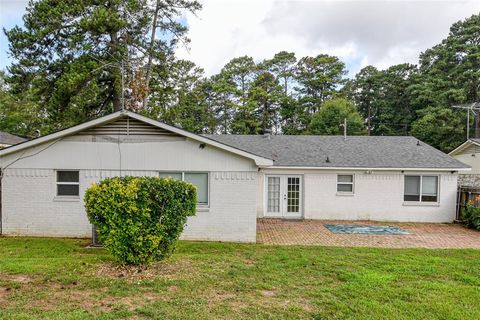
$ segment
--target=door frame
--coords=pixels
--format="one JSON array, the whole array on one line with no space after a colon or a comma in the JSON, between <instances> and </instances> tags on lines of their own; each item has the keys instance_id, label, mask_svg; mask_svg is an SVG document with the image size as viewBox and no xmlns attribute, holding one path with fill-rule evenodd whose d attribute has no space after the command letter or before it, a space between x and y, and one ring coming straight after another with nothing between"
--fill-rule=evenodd
<instances>
[{"instance_id":1,"label":"door frame","mask_svg":"<svg viewBox=\"0 0 480 320\"><path fill-rule=\"evenodd\" d=\"M263 206L263 216L266 218L272 218L291 219L295 220L304 218L304 204L305 200L304 183L304 174L284 174L266 173L264 176L263 193L264 197ZM296 177L300 178L300 194L299 199L300 201L298 214L294 215L287 213L286 202L283 198L284 191L288 193L286 185L288 182L288 177ZM281 208L279 213L274 213L268 212L268 177L280 177L280 208Z\"/></svg>"}]
</instances>

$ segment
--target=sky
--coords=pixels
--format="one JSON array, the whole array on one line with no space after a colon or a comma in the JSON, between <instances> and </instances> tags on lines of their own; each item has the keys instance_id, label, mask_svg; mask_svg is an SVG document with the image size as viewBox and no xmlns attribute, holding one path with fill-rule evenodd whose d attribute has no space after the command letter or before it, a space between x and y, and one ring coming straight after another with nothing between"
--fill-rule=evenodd
<instances>
[{"instance_id":1,"label":"sky","mask_svg":"<svg viewBox=\"0 0 480 320\"><path fill-rule=\"evenodd\" d=\"M448 35L450 24L480 12L480 0L369 0L226 0L200 0L204 8L195 15L189 14L182 18L188 25L191 42L188 48L180 47L177 51L178 57L190 60L205 69L207 75L215 74L232 58L248 54L257 61L273 57L275 53L283 50L294 52L298 58L309 55L313 56L324 53L338 56L345 62L349 71L349 76L353 76L363 67L370 64L382 69L398 63L417 63L420 53L438 43ZM16 25L22 25L22 19L28 0L0 0L0 27L9 29ZM0 36L0 69L4 69L11 61L7 54L8 44L3 32Z\"/></svg>"}]
</instances>

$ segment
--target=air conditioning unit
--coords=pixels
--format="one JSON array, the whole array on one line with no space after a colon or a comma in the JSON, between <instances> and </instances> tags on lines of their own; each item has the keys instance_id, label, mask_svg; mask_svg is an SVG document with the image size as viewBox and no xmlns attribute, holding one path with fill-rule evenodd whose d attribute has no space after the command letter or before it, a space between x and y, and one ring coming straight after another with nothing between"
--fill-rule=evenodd
<instances>
[{"instance_id":1,"label":"air conditioning unit","mask_svg":"<svg viewBox=\"0 0 480 320\"><path fill-rule=\"evenodd\" d=\"M98 236L97 230L95 225L92 225L92 247L101 247L102 245L102 244Z\"/></svg>"}]
</instances>

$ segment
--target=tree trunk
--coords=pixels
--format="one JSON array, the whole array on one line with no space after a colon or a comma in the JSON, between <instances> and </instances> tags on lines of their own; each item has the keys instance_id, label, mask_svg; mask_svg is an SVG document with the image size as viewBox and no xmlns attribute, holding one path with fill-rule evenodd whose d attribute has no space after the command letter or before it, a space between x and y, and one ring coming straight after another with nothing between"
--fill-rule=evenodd
<instances>
[{"instance_id":1,"label":"tree trunk","mask_svg":"<svg viewBox=\"0 0 480 320\"><path fill-rule=\"evenodd\" d=\"M148 60L146 68L145 83L146 88L145 92L145 96L143 100L143 109L145 109L148 103L149 93L149 84L151 76L151 70L153 59L153 48L155 43L157 24L160 7L160 0L157 0L153 19L152 26L151 39L148 52Z\"/></svg>"},{"instance_id":2,"label":"tree trunk","mask_svg":"<svg viewBox=\"0 0 480 320\"><path fill-rule=\"evenodd\" d=\"M122 81L121 77L122 77L121 73L122 71L118 69L121 66L117 66L114 61L115 66L112 69L112 78L113 92L112 96L113 106L113 111L116 112L122 110L122 104L121 100L122 90ZM117 32L110 32L111 41L110 39L111 46L110 51L111 56L115 57L118 49L118 38Z\"/></svg>"}]
</instances>

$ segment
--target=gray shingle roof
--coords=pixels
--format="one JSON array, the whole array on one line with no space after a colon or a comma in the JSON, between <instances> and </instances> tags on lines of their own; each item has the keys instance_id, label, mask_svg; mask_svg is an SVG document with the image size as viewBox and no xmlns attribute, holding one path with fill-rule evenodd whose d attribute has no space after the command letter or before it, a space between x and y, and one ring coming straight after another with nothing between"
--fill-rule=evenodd
<instances>
[{"instance_id":1,"label":"gray shingle roof","mask_svg":"<svg viewBox=\"0 0 480 320\"><path fill-rule=\"evenodd\" d=\"M405 136L349 136L346 140L341 136L312 136L274 135L270 136L254 135L203 135L209 138L225 144L266 158L273 159L275 166L310 167L393 168L425 168L446 169L469 168L469 166L413 137Z\"/></svg>"},{"instance_id":2,"label":"gray shingle roof","mask_svg":"<svg viewBox=\"0 0 480 320\"><path fill-rule=\"evenodd\" d=\"M26 141L27 139L21 137L5 132L0 131L0 145L13 145Z\"/></svg>"}]
</instances>

